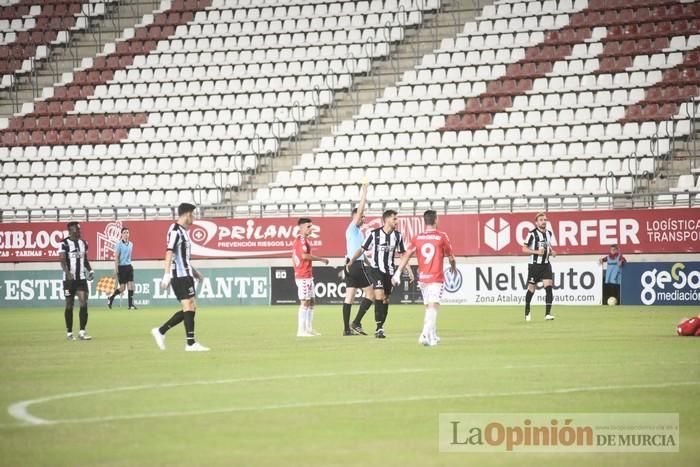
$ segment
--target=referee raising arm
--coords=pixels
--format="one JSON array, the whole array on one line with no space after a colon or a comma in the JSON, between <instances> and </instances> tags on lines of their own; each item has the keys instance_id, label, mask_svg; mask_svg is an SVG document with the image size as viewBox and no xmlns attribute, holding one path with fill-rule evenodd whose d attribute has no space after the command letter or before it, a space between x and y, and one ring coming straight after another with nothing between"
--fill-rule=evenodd
<instances>
[{"instance_id":1,"label":"referee raising arm","mask_svg":"<svg viewBox=\"0 0 700 467\"><path fill-rule=\"evenodd\" d=\"M344 336L361 335L367 335L361 327L361 320L373 303L374 294L371 281L365 267L363 254L356 260L350 264L350 260L358 249L361 249L364 239L360 229L364 222L368 183L362 183L360 201L357 207L352 210L352 219L346 230L346 271L345 275L346 291L343 308ZM363 289L364 295L357 314L351 326L350 319L352 304L358 288Z\"/></svg>"}]
</instances>

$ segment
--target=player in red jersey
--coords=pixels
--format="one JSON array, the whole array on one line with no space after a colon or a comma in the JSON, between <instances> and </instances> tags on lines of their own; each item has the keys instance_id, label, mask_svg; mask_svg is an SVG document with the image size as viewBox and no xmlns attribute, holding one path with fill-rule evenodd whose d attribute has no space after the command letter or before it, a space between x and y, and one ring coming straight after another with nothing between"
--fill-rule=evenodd
<instances>
[{"instance_id":1,"label":"player in red jersey","mask_svg":"<svg viewBox=\"0 0 700 467\"><path fill-rule=\"evenodd\" d=\"M312 324L313 320L314 292L314 287L312 269L312 261L319 261L325 264L329 263L328 259L312 255L308 238L311 233L313 224L310 218L300 218L298 222L299 234L295 239L293 244L292 257L296 283L298 290L298 297L300 301L300 306L298 312L298 326L297 337L308 337L318 335L313 329Z\"/></svg>"},{"instance_id":2,"label":"player in red jersey","mask_svg":"<svg viewBox=\"0 0 700 467\"><path fill-rule=\"evenodd\" d=\"M437 213L433 210L427 210L424 214L425 231L416 235L413 239L409 247L402 257L397 270L392 279L395 285L399 283L402 270L406 267L410 258L414 252L418 252L419 287L423 296L425 308L425 314L423 330L419 338L419 343L426 346L434 346L440 341L436 333L436 321L443 290L444 280L443 262L446 256L449 260L451 274L457 274L456 263L448 236L444 232L437 230Z\"/></svg>"},{"instance_id":3,"label":"player in red jersey","mask_svg":"<svg viewBox=\"0 0 700 467\"><path fill-rule=\"evenodd\" d=\"M685 319L678 324L677 329L677 334L680 336L700 336L700 315L692 318Z\"/></svg>"}]
</instances>

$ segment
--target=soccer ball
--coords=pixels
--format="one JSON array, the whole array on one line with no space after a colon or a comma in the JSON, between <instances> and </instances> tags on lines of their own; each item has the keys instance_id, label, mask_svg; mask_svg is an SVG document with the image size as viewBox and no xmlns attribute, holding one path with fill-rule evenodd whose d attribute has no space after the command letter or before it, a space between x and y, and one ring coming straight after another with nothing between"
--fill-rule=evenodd
<instances>
[{"instance_id":1,"label":"soccer ball","mask_svg":"<svg viewBox=\"0 0 700 467\"><path fill-rule=\"evenodd\" d=\"M615 306L619 303L618 302L616 298L617 297L609 297L607 301L607 304L610 306Z\"/></svg>"}]
</instances>

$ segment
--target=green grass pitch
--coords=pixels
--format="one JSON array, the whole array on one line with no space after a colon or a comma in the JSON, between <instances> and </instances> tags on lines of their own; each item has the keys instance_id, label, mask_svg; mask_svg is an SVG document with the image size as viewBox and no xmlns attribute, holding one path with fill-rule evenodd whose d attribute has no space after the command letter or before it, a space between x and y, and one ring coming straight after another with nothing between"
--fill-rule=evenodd
<instances>
[{"instance_id":1,"label":"green grass pitch","mask_svg":"<svg viewBox=\"0 0 700 467\"><path fill-rule=\"evenodd\" d=\"M204 466L219 465L340 465L385 466L482 465L698 466L700 449L700 339L675 337L675 325L681 318L700 313L700 307L642 309L633 307L557 307L555 322L544 322L542 307L535 307L532 322L524 323L520 307L443 307L437 324L442 343L433 349L417 345L423 314L421 306L391 306L386 339L341 336L340 306L318 306L314 327L324 335L314 338L296 338L296 307L202 308L197 316L197 337L213 350L208 353L185 353L182 325L167 334L168 350L158 351L148 331L163 321L177 308L144 308L137 311L107 310L102 303L92 303L89 330L95 339L90 342L65 342L62 310L1 310L0 379L0 465ZM438 449L438 415L445 412L679 412L681 430L680 452L643 454L440 453ZM45 399L27 408L30 415L59 423L31 427L12 417L6 408L19 401ZM371 328L371 310L364 323ZM576 388L567 394L557 390Z\"/></svg>"}]
</instances>

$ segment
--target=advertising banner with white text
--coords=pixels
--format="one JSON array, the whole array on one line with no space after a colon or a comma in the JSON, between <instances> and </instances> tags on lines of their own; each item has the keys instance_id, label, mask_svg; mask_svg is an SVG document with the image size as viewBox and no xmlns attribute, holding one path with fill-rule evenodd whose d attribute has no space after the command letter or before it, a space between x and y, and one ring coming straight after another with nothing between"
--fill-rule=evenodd
<instances>
[{"instance_id":1,"label":"advertising banner with white text","mask_svg":"<svg viewBox=\"0 0 700 467\"><path fill-rule=\"evenodd\" d=\"M560 211L548 213L554 246L559 254L604 254L612 244L619 244L622 253L671 253L700 252L700 208L675 209L594 211ZM213 219L198 219L189 231L192 242L192 255L196 258L220 259L291 257L291 246L298 233L297 218L249 218L233 219L217 218ZM534 226L535 212L513 213L448 214L438 216L439 228L448 234L456 256L470 256L521 255L521 246ZM81 222L82 238L89 243L88 255L91 260L112 260L122 227L129 227L134 245L133 260L163 259L165 249L165 236L171 221L159 220ZM0 262L58 261L58 245L67 233L65 223L50 222L46 223L0 223ZM313 217L314 226L309 241L315 254L330 257L345 257L345 232L350 221L349 217ZM408 241L424 228L422 215L403 215L399 213L398 229ZM364 233L381 226L381 217L369 217L362 228Z\"/></svg>"}]
</instances>

